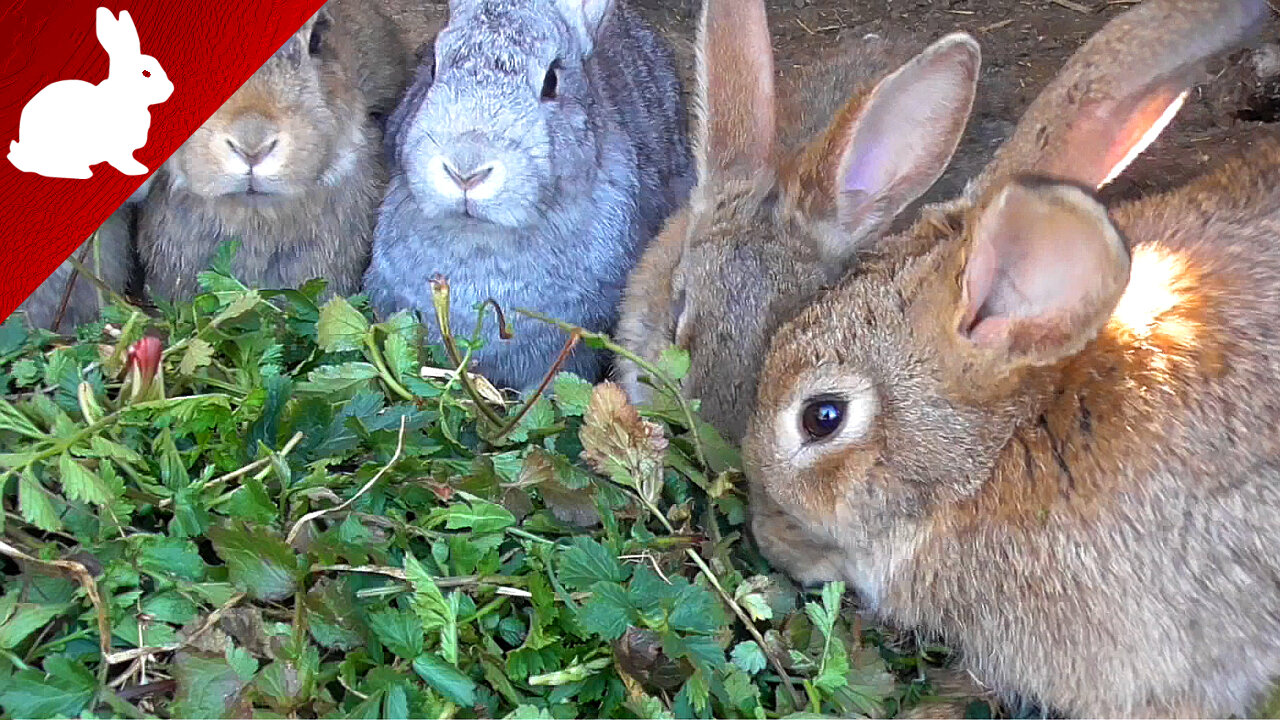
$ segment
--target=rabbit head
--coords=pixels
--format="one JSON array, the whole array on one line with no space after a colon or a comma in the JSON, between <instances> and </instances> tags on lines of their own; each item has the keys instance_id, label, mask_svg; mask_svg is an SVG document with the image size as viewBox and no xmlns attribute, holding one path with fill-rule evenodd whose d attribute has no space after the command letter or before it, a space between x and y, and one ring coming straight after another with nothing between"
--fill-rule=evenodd
<instances>
[{"instance_id":1,"label":"rabbit head","mask_svg":"<svg viewBox=\"0 0 1280 720\"><path fill-rule=\"evenodd\" d=\"M696 152L700 180L687 207L671 219L630 278L617 335L625 345L651 361L672 344L689 350L692 365L683 390L702 402L702 416L731 438L740 440L754 399L757 369L773 328L792 315L822 287L838 278L851 255L867 240L882 232L898 213L932 185L946 167L963 133L974 96L980 62L978 46L967 34L953 34L941 39L891 73L866 57L883 49L872 37L846 48L830 64L841 70L795 92L789 103L776 101L770 35L762 0L707 0L698 37ZM635 363L619 360L619 378L635 402L644 401L648 393ZM805 136L788 146L786 136L799 129ZM813 119L815 105L831 109ZM869 67L880 72L863 77Z\"/></svg>"},{"instance_id":2,"label":"rabbit head","mask_svg":"<svg viewBox=\"0 0 1280 720\"><path fill-rule=\"evenodd\" d=\"M232 207L268 207L274 202L288 202L317 186L337 186L349 175L369 142L365 99L359 89L350 29L338 26L347 19L334 12L336 3L330 1L314 15L184 143L166 166L174 187Z\"/></svg>"},{"instance_id":3,"label":"rabbit head","mask_svg":"<svg viewBox=\"0 0 1280 720\"><path fill-rule=\"evenodd\" d=\"M431 77L431 84L415 96L411 93L392 120L390 132L412 194L426 217L433 220L488 223L513 229L534 223L553 196L587 184L580 174L594 172L596 147L592 108L596 101L591 91L585 63L592 53L594 41L613 9L613 0L452 0L448 25L439 33L420 70Z\"/></svg>"},{"instance_id":4,"label":"rabbit head","mask_svg":"<svg viewBox=\"0 0 1280 720\"><path fill-rule=\"evenodd\" d=\"M1267 12L1265 0L1150 0L1109 23L1080 49L1027 110L1011 137L960 200L928 209L907 233L880 239L849 276L777 332L762 370L757 409L750 423L744 456L750 481L782 511L754 515L754 533L764 553L793 574L811 580L849 579L873 607L881 601L896 566L911 558L931 517L974 496L990 479L999 458L1005 457L1015 429L1045 422L1042 409L1086 345L1109 342L1115 309L1129 287L1130 246L1093 192L1120 172L1166 125L1200 75L1202 60L1234 45ZM814 577L814 567L788 549L796 528L779 520L780 513L803 525L815 547L843 547L844 563L829 577ZM1194 33L1156 43L1134 42L1165 27L1196 28Z\"/></svg>"},{"instance_id":5,"label":"rabbit head","mask_svg":"<svg viewBox=\"0 0 1280 720\"><path fill-rule=\"evenodd\" d=\"M117 20L107 8L98 8L96 15L96 30L97 38L109 57L108 81L110 86L127 88L127 96L149 105L159 104L169 98L175 88L156 58L141 53L139 36L129 12L122 10Z\"/></svg>"}]
</instances>

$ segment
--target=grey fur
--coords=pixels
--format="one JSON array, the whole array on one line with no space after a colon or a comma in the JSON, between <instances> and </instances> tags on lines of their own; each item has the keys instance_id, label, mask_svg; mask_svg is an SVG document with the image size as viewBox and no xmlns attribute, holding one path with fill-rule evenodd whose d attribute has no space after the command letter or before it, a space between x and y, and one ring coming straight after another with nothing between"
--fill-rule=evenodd
<instances>
[{"instance_id":1,"label":"grey fur","mask_svg":"<svg viewBox=\"0 0 1280 720\"><path fill-rule=\"evenodd\" d=\"M670 49L635 13L612 0L460 0L452 4L450 22L437 38L433 62L429 57L388 125L393 177L380 213L365 287L376 309L384 314L407 308L433 318L430 277L439 272L451 281L453 327L468 335L475 323L474 305L491 297L500 303L515 327L515 339L500 341L492 317L485 323L486 346L475 354L475 368L499 385L524 390L538 382L566 341L560 330L513 314L514 307L528 307L595 331L611 331L627 274L669 214L685 200L694 180L680 85ZM443 148L454 164L471 166L497 158L509 169L499 192L486 200L451 200L434 191L426 163ZM579 348L565 367L594 381L602 375L607 360L602 352ZM539 96L551 61L558 60L558 97L544 102ZM588 20L580 25L570 20L579 4ZM585 39L594 39L594 50L584 52Z\"/></svg>"},{"instance_id":2,"label":"grey fur","mask_svg":"<svg viewBox=\"0 0 1280 720\"><path fill-rule=\"evenodd\" d=\"M97 319L100 311L98 289L92 281L79 275L69 261L64 261L14 312L24 314L29 325L66 333L80 325ZM97 232L98 249L93 248L93 235L72 252L87 268L97 269L98 278L118 294L124 291L135 269L131 234L135 210L132 199L105 220ZM69 282L74 282L61 322L54 327ZM144 184L140 194L148 187Z\"/></svg>"}]
</instances>

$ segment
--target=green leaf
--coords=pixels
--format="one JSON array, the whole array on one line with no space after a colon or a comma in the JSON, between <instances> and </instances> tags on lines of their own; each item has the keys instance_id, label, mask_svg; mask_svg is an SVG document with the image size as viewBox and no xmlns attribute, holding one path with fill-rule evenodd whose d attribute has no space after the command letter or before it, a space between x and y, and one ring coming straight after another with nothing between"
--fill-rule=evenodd
<instances>
[{"instance_id":1,"label":"green leaf","mask_svg":"<svg viewBox=\"0 0 1280 720\"><path fill-rule=\"evenodd\" d=\"M179 653L171 667L176 681L175 697L169 713L172 717L209 718L246 717L248 708L243 706L242 694L250 678L245 676L224 657Z\"/></svg>"},{"instance_id":2,"label":"green leaf","mask_svg":"<svg viewBox=\"0 0 1280 720\"><path fill-rule=\"evenodd\" d=\"M208 342L200 338L192 338L184 353L178 369L180 374L188 376L192 375L200 368L210 366L214 356L214 347Z\"/></svg>"},{"instance_id":3,"label":"green leaf","mask_svg":"<svg viewBox=\"0 0 1280 720\"><path fill-rule=\"evenodd\" d=\"M731 653L731 662L745 672L753 675L763 670L767 665L767 659L760 647L753 639L737 644Z\"/></svg>"},{"instance_id":4,"label":"green leaf","mask_svg":"<svg viewBox=\"0 0 1280 720\"><path fill-rule=\"evenodd\" d=\"M672 380L678 383L688 374L691 365L690 356L688 351L676 346L670 346L661 353L655 366Z\"/></svg>"},{"instance_id":5,"label":"green leaf","mask_svg":"<svg viewBox=\"0 0 1280 720\"><path fill-rule=\"evenodd\" d=\"M341 296L336 296L321 308L317 328L319 345L325 352L339 352L357 350L361 348L370 326L366 318Z\"/></svg>"},{"instance_id":6,"label":"green leaf","mask_svg":"<svg viewBox=\"0 0 1280 720\"><path fill-rule=\"evenodd\" d=\"M515 517L502 506L482 501L478 501L467 505L457 504L449 507L445 515L447 529L471 528L475 534L482 534L499 532L515 524Z\"/></svg>"},{"instance_id":7,"label":"green leaf","mask_svg":"<svg viewBox=\"0 0 1280 720\"><path fill-rule=\"evenodd\" d=\"M100 507L109 504L114 500L109 490L100 478L72 459L69 453L63 453L60 458L59 467L63 488L69 498L91 503Z\"/></svg>"},{"instance_id":8,"label":"green leaf","mask_svg":"<svg viewBox=\"0 0 1280 720\"><path fill-rule=\"evenodd\" d=\"M671 628L678 631L703 634L713 634L726 623L723 609L719 601L711 591L700 585L691 583L684 587L676 599L668 621Z\"/></svg>"},{"instance_id":9,"label":"green leaf","mask_svg":"<svg viewBox=\"0 0 1280 720\"><path fill-rule=\"evenodd\" d=\"M553 381L554 401L564 415L572 417L580 417L584 415L589 404L594 387L591 383L572 373L562 372L557 375Z\"/></svg>"},{"instance_id":10,"label":"green leaf","mask_svg":"<svg viewBox=\"0 0 1280 720\"><path fill-rule=\"evenodd\" d=\"M204 579L207 567L196 546L192 541L178 538L152 537L144 539L145 543L142 547L139 560L140 569L154 573L162 577L172 575L192 581L199 581Z\"/></svg>"},{"instance_id":11,"label":"green leaf","mask_svg":"<svg viewBox=\"0 0 1280 720\"><path fill-rule=\"evenodd\" d=\"M446 600L433 579L413 556L405 554L405 567L406 575L414 591L411 606L421 621L425 632L439 631L441 635L441 654L451 663L457 663L457 601L453 598Z\"/></svg>"},{"instance_id":12,"label":"green leaf","mask_svg":"<svg viewBox=\"0 0 1280 720\"><path fill-rule=\"evenodd\" d=\"M368 624L380 642L398 656L407 659L414 659L423 652L423 622L412 613L393 609L389 609L369 614Z\"/></svg>"},{"instance_id":13,"label":"green leaf","mask_svg":"<svg viewBox=\"0 0 1280 720\"><path fill-rule=\"evenodd\" d=\"M46 435L41 431L24 415L6 400L0 398L0 430L9 430L34 439L45 439Z\"/></svg>"},{"instance_id":14,"label":"green leaf","mask_svg":"<svg viewBox=\"0 0 1280 720\"><path fill-rule=\"evenodd\" d=\"M24 519L39 529L52 532L60 530L62 526L61 522L49 496L29 468L20 475L18 487L18 498L20 511Z\"/></svg>"},{"instance_id":15,"label":"green leaf","mask_svg":"<svg viewBox=\"0 0 1280 720\"><path fill-rule=\"evenodd\" d=\"M10 717L35 718L76 717L86 708L96 693L97 685L95 678L80 664L62 657L53 656L46 659L45 664L48 674L32 669L16 673L6 689L0 690L0 704Z\"/></svg>"},{"instance_id":16,"label":"green leaf","mask_svg":"<svg viewBox=\"0 0 1280 720\"><path fill-rule=\"evenodd\" d=\"M428 653L420 656L412 662L414 671L434 689L451 702L468 709L475 704L477 684L446 661L437 655Z\"/></svg>"},{"instance_id":17,"label":"green leaf","mask_svg":"<svg viewBox=\"0 0 1280 720\"><path fill-rule=\"evenodd\" d=\"M230 580L257 599L275 601L289 597L297 588L302 575L298 568L296 554L282 539L264 530L241 526L231 527L210 527L207 533L217 553L227 564Z\"/></svg>"},{"instance_id":18,"label":"green leaf","mask_svg":"<svg viewBox=\"0 0 1280 720\"><path fill-rule=\"evenodd\" d=\"M592 597L584 605L579 617L583 629L596 634L606 640L611 641L621 637L638 614L631 604L626 590L616 583L602 581L592 585Z\"/></svg>"},{"instance_id":19,"label":"green leaf","mask_svg":"<svg viewBox=\"0 0 1280 720\"><path fill-rule=\"evenodd\" d=\"M12 650L35 631L42 628L54 618L69 610L73 605L69 603L39 604L17 603L11 616L0 625L0 649Z\"/></svg>"},{"instance_id":20,"label":"green leaf","mask_svg":"<svg viewBox=\"0 0 1280 720\"><path fill-rule=\"evenodd\" d=\"M592 538L579 536L574 539L569 547L561 552L558 574L560 581L566 585L578 590L585 590L598 581L621 583L626 581L630 574L630 569L622 564L614 554Z\"/></svg>"},{"instance_id":21,"label":"green leaf","mask_svg":"<svg viewBox=\"0 0 1280 720\"><path fill-rule=\"evenodd\" d=\"M335 394L349 391L363 386L379 375L375 366L366 362L350 362L339 365L328 365L317 368L308 375L308 380L297 385L296 391L304 393Z\"/></svg>"},{"instance_id":22,"label":"green leaf","mask_svg":"<svg viewBox=\"0 0 1280 720\"><path fill-rule=\"evenodd\" d=\"M409 718L408 696L403 685L398 683L391 686L385 691L383 717L389 720L398 720Z\"/></svg>"}]
</instances>

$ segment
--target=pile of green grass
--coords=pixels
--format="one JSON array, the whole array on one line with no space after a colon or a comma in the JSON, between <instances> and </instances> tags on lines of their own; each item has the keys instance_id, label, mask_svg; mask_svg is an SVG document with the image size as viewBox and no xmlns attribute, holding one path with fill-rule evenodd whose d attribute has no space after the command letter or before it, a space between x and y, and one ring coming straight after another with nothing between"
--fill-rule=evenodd
<instances>
[{"instance_id":1,"label":"pile of green grass","mask_svg":"<svg viewBox=\"0 0 1280 720\"><path fill-rule=\"evenodd\" d=\"M545 394L525 408L452 369L474 345L461 336L444 347L426 345L418 321L402 314L377 325L361 297L321 302L322 282L284 293L251 291L231 276L228 250L201 279L205 294L152 317L120 304L68 343L12 319L0 327L0 526L0 709L5 717L742 717L894 715L929 692L923 669L944 654L866 627L841 606L843 588L836 583L807 596L769 568L745 536L745 490L736 455L672 389L688 366L676 351L650 370L661 391L653 406L636 411L614 385L593 386L569 374L556 375ZM600 346L608 339L572 330L566 337ZM146 359L162 347L159 371L150 378Z\"/></svg>"}]
</instances>

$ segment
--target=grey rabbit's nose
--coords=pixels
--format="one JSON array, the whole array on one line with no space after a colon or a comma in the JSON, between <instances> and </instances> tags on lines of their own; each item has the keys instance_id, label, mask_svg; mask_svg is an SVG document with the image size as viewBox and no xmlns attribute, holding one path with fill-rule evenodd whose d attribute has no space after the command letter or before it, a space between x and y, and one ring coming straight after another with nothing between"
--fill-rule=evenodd
<instances>
[{"instance_id":1,"label":"grey rabbit's nose","mask_svg":"<svg viewBox=\"0 0 1280 720\"><path fill-rule=\"evenodd\" d=\"M276 124L259 116L252 116L240 120L233 125L226 139L227 144L232 151L241 158L251 167L261 164L267 158L279 147L280 136Z\"/></svg>"},{"instance_id":2,"label":"grey rabbit's nose","mask_svg":"<svg viewBox=\"0 0 1280 720\"><path fill-rule=\"evenodd\" d=\"M449 164L445 162L444 169L449 176L462 190L466 191L473 190L487 179L491 174L493 170L493 164L487 164L481 167L465 173L458 170Z\"/></svg>"}]
</instances>

